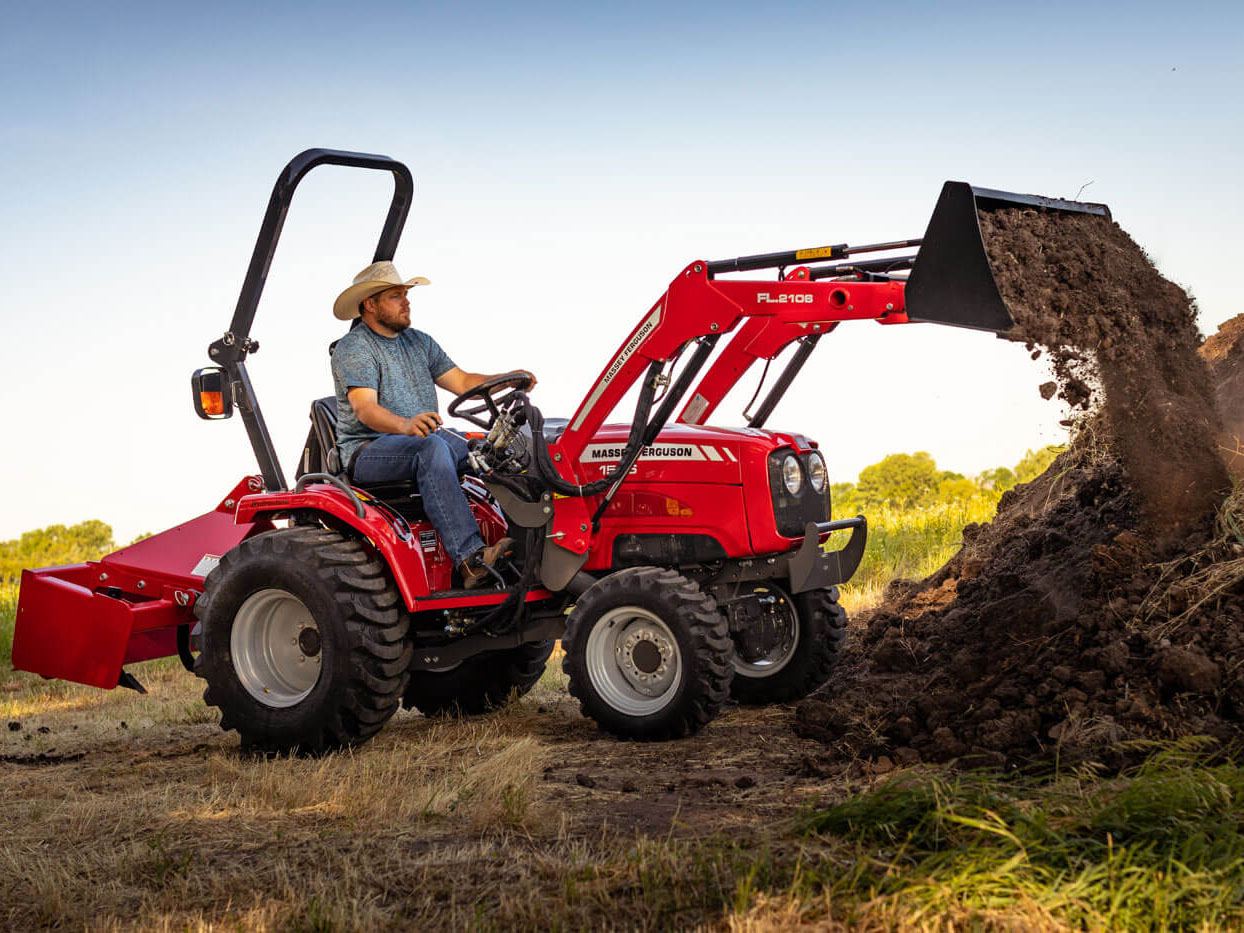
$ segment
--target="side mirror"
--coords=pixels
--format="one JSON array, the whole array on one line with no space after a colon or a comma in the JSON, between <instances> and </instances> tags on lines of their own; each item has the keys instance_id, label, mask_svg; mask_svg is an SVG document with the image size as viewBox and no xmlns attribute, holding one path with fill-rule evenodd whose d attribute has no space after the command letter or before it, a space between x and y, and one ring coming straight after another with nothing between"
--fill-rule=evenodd
<instances>
[{"instance_id":1,"label":"side mirror","mask_svg":"<svg viewBox=\"0 0 1244 933\"><path fill-rule=\"evenodd\" d=\"M195 371L192 376L192 395L196 414L201 418L207 420L223 420L232 416L233 407L228 376L221 367L205 367Z\"/></svg>"}]
</instances>

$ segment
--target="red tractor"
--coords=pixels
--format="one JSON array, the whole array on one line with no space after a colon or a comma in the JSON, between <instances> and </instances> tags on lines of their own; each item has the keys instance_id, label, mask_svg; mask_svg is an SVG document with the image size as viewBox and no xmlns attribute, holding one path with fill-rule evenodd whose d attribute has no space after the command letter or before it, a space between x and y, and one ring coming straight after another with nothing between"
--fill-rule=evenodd
<instances>
[{"instance_id":1,"label":"red tractor","mask_svg":"<svg viewBox=\"0 0 1244 933\"><path fill-rule=\"evenodd\" d=\"M454 589L453 566L411 483L350 484L336 455L334 399L313 402L312 427L292 489L285 480L245 364L259 346L249 333L292 194L305 173L324 163L390 172L396 185L374 260L392 259L411 203L413 184L407 167L384 156L311 149L293 159L277 179L229 330L208 351L214 365L192 375L194 405L201 418L226 418L239 411L258 460L259 475L243 477L211 512L90 563L23 572L13 648L14 667L103 688L143 686L123 665L174 654L207 683L204 698L251 751L316 753L365 741L403 705L428 713L485 711L531 689L560 637L571 692L603 730L632 739L669 739L696 733L728 702L767 703L801 698L827 682L843 641L847 623L836 588L854 573L865 549L865 518L831 520L828 470L815 442L800 434L765 429L766 420L821 337L849 319L899 324L922 320L1003 332L1011 326L982 246L975 212L1013 206L1106 213L1105 207L946 184L924 238L859 246L837 245L686 265L611 357L570 419L546 419L530 400L521 374L499 377L454 399L447 411L472 423L471 472L461 481L486 543L508 535L519 542L512 559L497 566L493 589ZM799 346L743 428L725 429L704 424L725 394L757 360L770 361L793 342ZM628 389L640 383L630 424L603 424ZM825 542L834 531L851 532L845 548L827 552ZM723 277L763 269L778 270L769 281Z\"/></svg>"}]
</instances>

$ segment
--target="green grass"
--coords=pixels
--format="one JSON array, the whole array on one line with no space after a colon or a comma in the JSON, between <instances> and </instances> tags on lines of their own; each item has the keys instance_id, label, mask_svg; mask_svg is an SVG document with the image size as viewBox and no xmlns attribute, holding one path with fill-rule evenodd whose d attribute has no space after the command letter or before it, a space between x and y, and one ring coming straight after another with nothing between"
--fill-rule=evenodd
<instances>
[{"instance_id":1,"label":"green grass","mask_svg":"<svg viewBox=\"0 0 1244 933\"><path fill-rule=\"evenodd\" d=\"M843 598L848 608L860 608L877 603L887 584L894 579L921 579L941 567L962 546L962 530L966 524L989 522L995 515L997 496L984 495L904 510L887 508L868 511L869 537L861 566L849 584L843 587ZM846 543L845 532L831 536L830 548L840 548Z\"/></svg>"},{"instance_id":2,"label":"green grass","mask_svg":"<svg viewBox=\"0 0 1244 933\"><path fill-rule=\"evenodd\" d=\"M1110 779L1083 772L1043 780L985 772L908 772L860 796L811 813L802 823L803 833L835 847L834 864L841 864L843 841L853 849L853 871L841 876L826 874L822 881L839 904L844 900L872 919L888 918L901 925L950 920L969 928L1001 922L1095 929L1194 929L1238 926L1244 922L1244 767L1218 754L1210 740L1192 739L1160 748L1140 767Z\"/></svg>"},{"instance_id":3,"label":"green grass","mask_svg":"<svg viewBox=\"0 0 1244 933\"><path fill-rule=\"evenodd\" d=\"M11 662L13 631L18 592L18 586L16 582L0 581L0 673L10 668Z\"/></svg>"}]
</instances>

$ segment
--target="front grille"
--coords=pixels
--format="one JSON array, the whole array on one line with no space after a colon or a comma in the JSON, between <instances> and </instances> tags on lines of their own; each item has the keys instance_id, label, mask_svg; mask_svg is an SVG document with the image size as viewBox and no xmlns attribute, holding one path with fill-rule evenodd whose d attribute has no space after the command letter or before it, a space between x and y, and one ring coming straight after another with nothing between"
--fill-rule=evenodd
<instances>
[{"instance_id":1,"label":"front grille","mask_svg":"<svg viewBox=\"0 0 1244 933\"><path fill-rule=\"evenodd\" d=\"M768 461L769 480L773 501L777 532L787 537L802 537L807 522L822 522L830 520L830 495L828 481L822 493L813 492L808 476L808 464L811 454L797 455L792 448L782 448L770 454ZM793 497L787 490L782 479L782 464L786 457L792 455L798 459L803 473L803 480L798 492Z\"/></svg>"},{"instance_id":2,"label":"front grille","mask_svg":"<svg viewBox=\"0 0 1244 933\"><path fill-rule=\"evenodd\" d=\"M712 563L726 559L725 549L714 537L700 534L632 534L619 536L614 542L613 567L617 569L628 567L650 565L670 567Z\"/></svg>"}]
</instances>

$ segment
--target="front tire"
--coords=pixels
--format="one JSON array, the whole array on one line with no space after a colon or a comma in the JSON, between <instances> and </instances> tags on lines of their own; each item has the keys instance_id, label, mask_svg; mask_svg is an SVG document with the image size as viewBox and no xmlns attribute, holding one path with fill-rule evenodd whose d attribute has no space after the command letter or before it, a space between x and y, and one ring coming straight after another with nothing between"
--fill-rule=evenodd
<instances>
[{"instance_id":1,"label":"front tire","mask_svg":"<svg viewBox=\"0 0 1244 933\"><path fill-rule=\"evenodd\" d=\"M238 731L244 751L262 754L315 754L362 743L374 735L398 708L413 650L406 637L410 621L382 562L368 552L361 542L321 528L299 527L268 532L245 540L225 556L207 578L194 612L202 624L202 643L194 672L207 681L204 702L221 710L221 729Z\"/></svg>"},{"instance_id":2,"label":"front tire","mask_svg":"<svg viewBox=\"0 0 1244 933\"><path fill-rule=\"evenodd\" d=\"M403 706L417 709L426 716L461 714L477 715L501 708L511 701L529 693L543 673L556 642L550 640L484 654L467 660L447 671L413 671L403 698Z\"/></svg>"},{"instance_id":3,"label":"front tire","mask_svg":"<svg viewBox=\"0 0 1244 933\"><path fill-rule=\"evenodd\" d=\"M736 649L733 663L735 675L732 685L732 696L738 703L751 705L790 702L804 698L817 690L828 681L840 656L846 637L847 613L838 603L839 593L837 587L807 591L791 598L778 588L770 585L771 598L780 601L773 606L792 631L775 639L775 650L765 653L744 650L745 635L732 626Z\"/></svg>"},{"instance_id":4,"label":"front tire","mask_svg":"<svg viewBox=\"0 0 1244 933\"><path fill-rule=\"evenodd\" d=\"M579 700L583 714L595 720L603 729L619 737L649 740L678 738L697 732L717 715L730 694L732 648L725 619L711 596L676 571L641 566L616 572L595 583L580 597L566 624L563 670L569 677L569 692Z\"/></svg>"}]
</instances>

